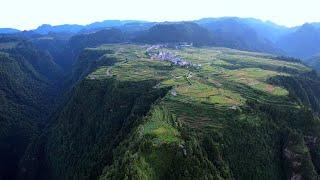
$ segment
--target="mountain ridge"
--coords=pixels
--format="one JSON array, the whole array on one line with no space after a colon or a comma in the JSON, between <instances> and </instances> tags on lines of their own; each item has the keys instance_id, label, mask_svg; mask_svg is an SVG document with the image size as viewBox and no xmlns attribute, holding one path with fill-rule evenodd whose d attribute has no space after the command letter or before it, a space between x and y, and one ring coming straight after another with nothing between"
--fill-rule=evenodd
<instances>
[{"instance_id":1,"label":"mountain ridge","mask_svg":"<svg viewBox=\"0 0 320 180\"><path fill-rule=\"evenodd\" d=\"M319 68L318 54L302 60L289 56L292 44L296 53L311 54L318 50L307 52L299 49L298 37L303 37L305 49L317 39L318 29L316 24L308 24L288 31L274 24L253 19L225 18L222 19L203 19L196 22L166 22L154 23L135 21L124 22L115 20L94 24L91 29L82 29L82 26L65 25L56 27L45 25L36 31L27 31L10 34L1 34L0 39L0 104L0 179L10 180L19 179L27 180L58 179L205 179L318 179L320 172L320 156L318 152L320 148L320 78L318 73L310 67ZM289 44L278 43L277 38ZM277 42L284 50L278 49Z\"/></svg>"},{"instance_id":2,"label":"mountain ridge","mask_svg":"<svg viewBox=\"0 0 320 180\"><path fill-rule=\"evenodd\" d=\"M297 175L306 178L317 178L315 170L319 166L314 162L320 157L313 153L312 146L319 146L318 140L313 144L308 138L318 137L320 126L317 114L319 110L319 77L307 67L295 61L266 54L247 52L223 48L201 47L186 47L177 49L164 46L140 45L128 44L107 44L94 48L86 48L78 61L79 72L75 75L77 82L69 100L43 135L27 153L21 162L19 171L21 179L40 179L45 177L50 179L123 179L127 178L154 179L183 179L189 177L196 179L203 177L228 179L233 178L239 179L254 178L262 179L266 177L276 179L291 178ZM161 52L175 53L183 60L190 63L186 66L180 65L156 55ZM44 171L36 167L49 168ZM296 168L291 165L298 164Z\"/></svg>"},{"instance_id":3,"label":"mountain ridge","mask_svg":"<svg viewBox=\"0 0 320 180\"><path fill-rule=\"evenodd\" d=\"M269 21L263 21L258 19L252 18L226 17L222 17L220 18L204 18L197 20L188 21L196 23L204 27L210 23L214 29L218 29L219 24L225 24L229 23L229 27L225 26L225 30L230 33L219 34L217 31L216 36L222 37L218 41L226 41L225 43L217 43L230 48L239 48L245 50L268 52L282 53L291 56L296 56L300 58L307 59L319 52L319 49L315 49L313 44L317 43L317 38L305 37L309 42L305 41L303 46L296 43L302 40L297 39L301 32L298 32L302 29L308 30L307 34L315 33L319 36L319 32L313 32L313 30L304 28L304 25L292 27L281 26ZM128 31L136 33L139 33L152 27L166 22L153 22L134 20L104 20L106 21L96 22L86 25L67 24L54 26L48 25L44 25L40 26L36 29L27 32L32 32L38 34L46 35L49 33L72 33L73 35L78 34L94 32L108 28L117 28L123 31ZM241 34L236 31L242 31L245 29L251 29L247 33ZM319 25L316 23L306 23L318 29ZM254 42L249 42L252 40L245 40L249 37L253 38L256 35ZM298 44L294 48L292 44ZM20 33L14 31L12 33ZM229 39L228 36L232 36Z\"/></svg>"}]
</instances>

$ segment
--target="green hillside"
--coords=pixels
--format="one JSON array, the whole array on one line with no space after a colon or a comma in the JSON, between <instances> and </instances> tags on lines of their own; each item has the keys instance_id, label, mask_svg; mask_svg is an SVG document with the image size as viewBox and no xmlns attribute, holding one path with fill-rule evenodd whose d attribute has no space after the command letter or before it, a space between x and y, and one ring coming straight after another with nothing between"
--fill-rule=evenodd
<instances>
[{"instance_id":1,"label":"green hillside","mask_svg":"<svg viewBox=\"0 0 320 180\"><path fill-rule=\"evenodd\" d=\"M57 115L56 119L43 135L28 151L21 162L20 179L162 179L281 179L292 178L317 179L320 168L320 156L316 149L319 145L320 79L315 72L298 62L265 54L246 52L222 48L202 48L184 47L177 49L172 49L162 46L142 46L126 44L118 44L86 49L78 60L74 78L80 82L73 90L69 101Z\"/></svg>"},{"instance_id":2,"label":"green hillside","mask_svg":"<svg viewBox=\"0 0 320 180\"><path fill-rule=\"evenodd\" d=\"M318 54L316 55L315 55L307 60L306 63L316 70L319 71L320 71L320 55Z\"/></svg>"},{"instance_id":3,"label":"green hillside","mask_svg":"<svg viewBox=\"0 0 320 180\"><path fill-rule=\"evenodd\" d=\"M152 44L163 43L176 43L185 42L192 43L196 46L211 45L213 44L213 40L212 36L208 30L202 27L195 23L189 22L182 22L178 23L160 23L155 25L149 29L145 32L143 32L135 38L133 38L133 42L146 43Z\"/></svg>"},{"instance_id":4,"label":"green hillside","mask_svg":"<svg viewBox=\"0 0 320 180\"><path fill-rule=\"evenodd\" d=\"M48 55L25 42L17 40L5 40L0 38L0 121L0 152L2 161L0 163L0 179L12 179L15 175L18 168L18 162L23 155L27 147L40 133L41 126L44 126L49 115L55 105L53 98L56 97L57 86L57 82L61 77L60 70Z\"/></svg>"}]
</instances>

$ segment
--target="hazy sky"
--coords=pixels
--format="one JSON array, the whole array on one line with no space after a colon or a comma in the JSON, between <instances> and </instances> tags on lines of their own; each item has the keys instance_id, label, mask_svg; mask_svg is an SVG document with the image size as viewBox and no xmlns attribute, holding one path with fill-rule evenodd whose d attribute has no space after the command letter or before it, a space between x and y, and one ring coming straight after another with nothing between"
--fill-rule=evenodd
<instances>
[{"instance_id":1,"label":"hazy sky","mask_svg":"<svg viewBox=\"0 0 320 180\"><path fill-rule=\"evenodd\" d=\"M238 16L239 17L252 17L264 20L269 20L282 25L290 26L299 25L308 22L320 21L320 0L1 0L0 21L0 27L8 27L22 29L31 29L45 23L54 25L70 23L71 24L87 24L92 22L110 19L131 19L155 21L165 21L192 20L207 17Z\"/></svg>"}]
</instances>

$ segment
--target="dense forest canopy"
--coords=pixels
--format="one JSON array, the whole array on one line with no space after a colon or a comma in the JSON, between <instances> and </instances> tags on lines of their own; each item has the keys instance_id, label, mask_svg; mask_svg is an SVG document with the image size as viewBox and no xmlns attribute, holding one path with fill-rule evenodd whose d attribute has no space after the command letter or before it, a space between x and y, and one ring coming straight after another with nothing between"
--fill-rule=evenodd
<instances>
[{"instance_id":1,"label":"dense forest canopy","mask_svg":"<svg viewBox=\"0 0 320 180\"><path fill-rule=\"evenodd\" d=\"M319 179L320 167L320 116L320 99L319 52L317 45L320 35L318 24L306 24L300 27L289 28L251 18L207 18L188 22L168 22L160 23L140 21L124 21L116 20L99 22L86 25L43 25L32 31L20 31L12 29L0 29L0 178L5 180L22 179L38 180L47 179L239 179Z\"/></svg>"}]
</instances>

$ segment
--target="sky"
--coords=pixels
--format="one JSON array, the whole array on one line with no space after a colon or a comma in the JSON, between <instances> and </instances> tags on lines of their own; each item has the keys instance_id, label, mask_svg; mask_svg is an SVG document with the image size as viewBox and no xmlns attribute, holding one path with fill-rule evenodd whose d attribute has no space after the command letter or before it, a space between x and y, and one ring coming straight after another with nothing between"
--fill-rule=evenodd
<instances>
[{"instance_id":1,"label":"sky","mask_svg":"<svg viewBox=\"0 0 320 180\"><path fill-rule=\"evenodd\" d=\"M320 14L319 10L320 4L320 0L0 0L1 4L0 19L0 28L16 28L22 30L26 30L33 29L42 24L49 24L53 25L66 24L79 24L83 25L98 21L119 19L120 20L130 20L165 21L172 21L193 20L208 17L224 17L228 16L247 17L251 17L263 20L269 20L278 24L290 27L300 25L309 22L320 22Z\"/></svg>"}]
</instances>

